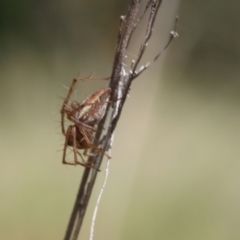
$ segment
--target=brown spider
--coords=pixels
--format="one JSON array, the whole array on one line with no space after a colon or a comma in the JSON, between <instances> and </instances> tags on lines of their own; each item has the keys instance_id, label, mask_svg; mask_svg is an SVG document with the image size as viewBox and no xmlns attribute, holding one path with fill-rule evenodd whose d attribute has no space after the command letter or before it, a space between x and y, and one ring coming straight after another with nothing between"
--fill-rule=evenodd
<instances>
[{"instance_id":1,"label":"brown spider","mask_svg":"<svg viewBox=\"0 0 240 240\"><path fill-rule=\"evenodd\" d=\"M102 88L90 95L80 103L76 101L71 101L70 98L76 84L80 80L86 80L83 78L74 79L69 89L67 97L64 99L63 104L61 110L61 124L62 132L65 137L65 143L64 145L62 162L63 164L76 165L81 165L87 167L92 167L92 165L85 162L83 156L77 149L84 149L84 155L87 156L87 152L89 149L93 149L104 154L107 156L109 156L93 144L94 134L96 130L94 126L102 119L105 113L106 109L111 93L111 88ZM68 147L72 147L74 155L74 162L70 162L66 161L66 155ZM68 126L67 131L65 131L64 122L65 116L66 114L67 119L73 123L73 125ZM80 162L78 159L78 154L82 160Z\"/></svg>"}]
</instances>

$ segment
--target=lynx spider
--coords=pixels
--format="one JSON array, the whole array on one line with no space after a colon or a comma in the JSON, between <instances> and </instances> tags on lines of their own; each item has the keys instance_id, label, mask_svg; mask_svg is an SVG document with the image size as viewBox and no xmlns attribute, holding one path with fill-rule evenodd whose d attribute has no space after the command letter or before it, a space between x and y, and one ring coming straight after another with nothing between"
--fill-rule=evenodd
<instances>
[{"instance_id":1,"label":"lynx spider","mask_svg":"<svg viewBox=\"0 0 240 240\"><path fill-rule=\"evenodd\" d=\"M80 103L76 101L71 101L70 98L74 90L76 83L81 80L107 80L110 78L74 78L68 92L67 96L64 100L61 109L61 125L62 133L65 137L65 141L63 151L62 163L72 165L81 165L85 167L92 167L92 165L86 162L81 154L77 149L84 149L83 155L90 156L95 153L87 154L88 149L93 149L97 152L100 152L104 154L109 157L104 151L93 144L94 136L96 129L94 127L103 117L105 113L108 101L111 95L111 88L102 88L90 95ZM70 162L66 161L66 155L68 147L72 147L74 156L74 162ZM65 114L69 121L74 124L68 126L67 131L64 126ZM82 160L80 162L78 159L78 154Z\"/></svg>"}]
</instances>

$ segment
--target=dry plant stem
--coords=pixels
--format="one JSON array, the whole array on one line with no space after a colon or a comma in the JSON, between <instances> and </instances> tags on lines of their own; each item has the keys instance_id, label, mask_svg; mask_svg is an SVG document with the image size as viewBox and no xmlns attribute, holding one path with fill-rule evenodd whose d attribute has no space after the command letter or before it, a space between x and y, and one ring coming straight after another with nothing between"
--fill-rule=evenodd
<instances>
[{"instance_id":1,"label":"dry plant stem","mask_svg":"<svg viewBox=\"0 0 240 240\"><path fill-rule=\"evenodd\" d=\"M163 1L155 0L149 0L146 5L142 14L138 14L139 10L140 0L131 0L127 15L120 17L120 24L115 55L114 59L113 68L111 76L111 80L109 85L112 91L111 99L110 100L111 104L108 104L105 116L99 123L95 137L94 143L97 147L101 141L101 148L104 152L111 149L114 130L120 117L122 109L129 91L132 81L137 77L158 59L162 53L169 45L173 39L173 38L177 36L176 28L177 24L177 20L176 18L175 30L171 32L169 39L163 50L158 53L153 60L140 67L139 64L146 49L149 40L152 34L152 29L160 6ZM88 162L90 165L94 165L94 168L85 168L81 181L80 186L69 222L64 240L76 240L78 236L86 210L97 175L98 171L95 169L99 169L104 155L100 153L96 155L88 158ZM150 12L144 38L140 47L136 60L133 60L129 70L125 71L125 57L127 54L127 49L133 33L143 17L146 16L147 11L150 7ZM114 101L114 99L121 99L121 101ZM137 15L141 15L139 19L137 19ZM108 115L108 125L106 120Z\"/></svg>"}]
</instances>

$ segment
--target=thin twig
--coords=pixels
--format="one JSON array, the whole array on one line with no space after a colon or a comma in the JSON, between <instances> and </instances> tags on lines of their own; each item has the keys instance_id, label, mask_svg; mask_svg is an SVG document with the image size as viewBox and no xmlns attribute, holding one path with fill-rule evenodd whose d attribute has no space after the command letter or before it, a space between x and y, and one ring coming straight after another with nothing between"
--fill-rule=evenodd
<instances>
[{"instance_id":1,"label":"thin twig","mask_svg":"<svg viewBox=\"0 0 240 240\"><path fill-rule=\"evenodd\" d=\"M142 14L138 20L137 16L139 11L140 0L131 0L127 15L120 17L120 25L118 34L116 50L113 64L113 68L109 85L112 90L112 94L110 100L111 104L108 104L105 116L99 124L96 132L94 144L99 147L99 142L101 142L101 148L104 152L108 151L112 148L113 134L119 119L132 82L138 76L157 60L177 35L176 29L177 25L177 19L176 22L174 31L170 34L170 38L164 48L155 57L152 62L149 62L141 67L138 66L146 49L149 40L152 34L152 29L160 6L163 0L149 0L146 5ZM91 194L98 172L96 169L99 169L104 155L100 152L97 154L88 158L88 162L92 167L94 164L94 168L85 168L80 185L80 186L69 222L64 240L76 240L78 236L83 220ZM129 72L125 71L125 58L131 37L139 24L141 19L147 14L149 8L151 9L149 14L147 27L146 28L145 35L139 50L136 60L132 61ZM116 99L121 99L120 101L116 101Z\"/></svg>"}]
</instances>

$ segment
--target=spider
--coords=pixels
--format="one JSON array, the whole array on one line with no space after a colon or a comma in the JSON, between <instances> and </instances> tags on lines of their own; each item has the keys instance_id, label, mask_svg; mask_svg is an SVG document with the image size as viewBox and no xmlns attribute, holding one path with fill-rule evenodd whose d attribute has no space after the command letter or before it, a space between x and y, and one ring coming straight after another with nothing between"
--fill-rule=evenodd
<instances>
[{"instance_id":1,"label":"spider","mask_svg":"<svg viewBox=\"0 0 240 240\"><path fill-rule=\"evenodd\" d=\"M104 115L106 110L107 104L111 95L111 88L102 88L90 95L80 103L76 101L71 101L70 98L76 84L80 80L86 80L82 78L74 78L68 92L67 96L64 100L61 110L61 124L62 132L65 137L65 142L63 152L62 163L72 165L81 165L87 167L92 167L92 165L84 161L82 154L77 149L84 149L83 155L87 156L87 151L90 149L95 149L96 151L104 153L106 155L102 150L96 147L93 143L94 138L94 134L96 130L94 126L102 119ZM66 155L68 147L72 147L74 156L74 162L70 162L66 161ZM74 124L68 126L66 131L64 126L65 114L69 121ZM80 155L81 161L77 160Z\"/></svg>"}]
</instances>

